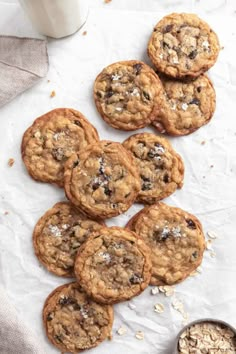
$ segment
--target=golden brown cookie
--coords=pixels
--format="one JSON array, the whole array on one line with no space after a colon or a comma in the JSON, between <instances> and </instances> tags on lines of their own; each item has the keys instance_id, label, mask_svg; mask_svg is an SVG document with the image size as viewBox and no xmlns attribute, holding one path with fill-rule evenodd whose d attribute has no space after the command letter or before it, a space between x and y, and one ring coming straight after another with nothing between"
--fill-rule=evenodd
<instances>
[{"instance_id":1,"label":"golden brown cookie","mask_svg":"<svg viewBox=\"0 0 236 354\"><path fill-rule=\"evenodd\" d=\"M167 140L154 134L148 133L141 133L130 136L127 140L124 141L123 146L132 153L133 157L138 169L142 184L141 189L137 197L136 201L144 203L151 204L168 196L174 192L177 188L181 188L183 184L184 170L184 165L180 155L178 155Z\"/></svg>"},{"instance_id":2,"label":"golden brown cookie","mask_svg":"<svg viewBox=\"0 0 236 354\"><path fill-rule=\"evenodd\" d=\"M151 249L152 271L152 275L150 284L155 285L170 285L178 283L182 281L188 276L201 264L205 247L205 239L200 221L193 215L179 208L171 207L161 202L151 206L147 206L131 218L126 227L138 234Z\"/></svg>"},{"instance_id":3,"label":"golden brown cookie","mask_svg":"<svg viewBox=\"0 0 236 354\"><path fill-rule=\"evenodd\" d=\"M216 100L215 90L212 83L208 77L204 74L199 76L196 80L190 81L180 81L161 76L161 79L164 87L162 104L156 118L152 123L159 132L176 136L187 135L193 132L209 122L212 117L215 110Z\"/></svg>"},{"instance_id":4,"label":"golden brown cookie","mask_svg":"<svg viewBox=\"0 0 236 354\"><path fill-rule=\"evenodd\" d=\"M134 130L142 128L148 125L156 117L159 106L159 94L162 89L162 85L158 77L151 67L140 61L134 60L126 61L114 63L105 68L97 77L94 86L94 98L96 106L103 119L114 128L124 130Z\"/></svg>"},{"instance_id":5,"label":"golden brown cookie","mask_svg":"<svg viewBox=\"0 0 236 354\"><path fill-rule=\"evenodd\" d=\"M57 347L60 351L68 353L78 353L84 350L95 347L107 338L110 338L113 321L113 310L111 306L98 304L89 298L77 283L70 283L58 287L47 297L43 310L43 321L47 336L51 343Z\"/></svg>"},{"instance_id":6,"label":"golden brown cookie","mask_svg":"<svg viewBox=\"0 0 236 354\"><path fill-rule=\"evenodd\" d=\"M148 46L148 54L155 67L161 72L171 77L176 78L190 77L194 78L206 71L216 63L220 48L218 38L215 32L211 29L207 23L202 20L195 14L179 13L173 13L161 19L156 25L149 41Z\"/></svg>"},{"instance_id":7,"label":"golden brown cookie","mask_svg":"<svg viewBox=\"0 0 236 354\"><path fill-rule=\"evenodd\" d=\"M87 145L95 142L99 140L98 134L96 130L82 114L76 110L64 108L59 108L51 111L36 119L31 127L28 128L24 134L21 147L23 160L28 171L32 178L38 181L45 182L54 183L63 188L64 165L67 160L73 153L84 149Z\"/></svg>"},{"instance_id":8,"label":"golden brown cookie","mask_svg":"<svg viewBox=\"0 0 236 354\"><path fill-rule=\"evenodd\" d=\"M127 300L139 294L148 286L151 275L151 271L150 250L145 244L143 240L138 237L135 233L125 229L117 227L103 228L96 232L83 244L78 252L75 263L75 274L78 281L90 297L99 302L109 304L116 303Z\"/></svg>"},{"instance_id":9,"label":"golden brown cookie","mask_svg":"<svg viewBox=\"0 0 236 354\"><path fill-rule=\"evenodd\" d=\"M74 259L79 248L92 232L96 231L105 226L104 222L92 220L82 214L71 204L67 202L59 202L46 212L38 221L34 229L33 236L33 242L35 253L41 263L51 272L59 276L74 277Z\"/></svg>"},{"instance_id":10,"label":"golden brown cookie","mask_svg":"<svg viewBox=\"0 0 236 354\"><path fill-rule=\"evenodd\" d=\"M119 215L127 210L135 200L141 188L140 183L139 174L130 154L120 143L108 141L100 141L100 142L89 146L80 153L72 155L65 166L65 189L68 199L81 210L91 217L104 219Z\"/></svg>"}]
</instances>

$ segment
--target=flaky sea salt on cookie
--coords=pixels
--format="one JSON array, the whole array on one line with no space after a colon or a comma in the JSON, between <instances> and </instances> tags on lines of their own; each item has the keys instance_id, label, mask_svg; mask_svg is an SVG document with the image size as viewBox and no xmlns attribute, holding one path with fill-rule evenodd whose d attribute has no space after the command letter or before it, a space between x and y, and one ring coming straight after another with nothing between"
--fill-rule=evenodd
<instances>
[{"instance_id":1,"label":"flaky sea salt on cookie","mask_svg":"<svg viewBox=\"0 0 236 354\"><path fill-rule=\"evenodd\" d=\"M59 202L46 212L39 220L34 228L33 237L33 241L35 253L41 263L51 272L59 276L74 277L74 259L79 248L92 232L96 231L106 225L103 222L90 219L82 214L71 204L67 202Z\"/></svg>"},{"instance_id":2,"label":"flaky sea salt on cookie","mask_svg":"<svg viewBox=\"0 0 236 354\"><path fill-rule=\"evenodd\" d=\"M58 287L47 297L43 310L43 321L47 336L51 343L57 347L62 353L78 353L84 350L95 347L103 341L111 336L111 332L113 321L113 310L111 306L98 304L91 300L77 283L70 283Z\"/></svg>"},{"instance_id":3,"label":"flaky sea salt on cookie","mask_svg":"<svg viewBox=\"0 0 236 354\"><path fill-rule=\"evenodd\" d=\"M217 59L220 49L218 38L215 32L211 29L207 23L202 20L195 14L179 13L172 13L159 21L155 27L148 44L148 54L151 60L157 69L159 71L173 78L196 77L207 70L214 65Z\"/></svg>"},{"instance_id":4,"label":"flaky sea salt on cookie","mask_svg":"<svg viewBox=\"0 0 236 354\"><path fill-rule=\"evenodd\" d=\"M65 166L65 189L68 199L77 207L91 217L104 219L119 215L127 210L133 203L136 199L141 187L139 174L130 154L120 143L108 141L100 141L100 142L89 146L80 153L72 155Z\"/></svg>"},{"instance_id":5,"label":"flaky sea salt on cookie","mask_svg":"<svg viewBox=\"0 0 236 354\"><path fill-rule=\"evenodd\" d=\"M124 141L123 145L132 155L138 170L142 185L136 201L149 204L156 202L172 194L177 188L181 188L183 184L184 170L184 165L180 155L175 152L168 140L157 135L149 133L141 133L130 136L127 140Z\"/></svg>"},{"instance_id":6,"label":"flaky sea salt on cookie","mask_svg":"<svg viewBox=\"0 0 236 354\"><path fill-rule=\"evenodd\" d=\"M152 275L150 284L155 285L171 285L182 281L188 276L201 264L205 247L205 239L200 221L193 215L179 208L169 206L163 203L159 203L146 207L131 218L126 227L138 234L151 249Z\"/></svg>"},{"instance_id":7,"label":"flaky sea salt on cookie","mask_svg":"<svg viewBox=\"0 0 236 354\"><path fill-rule=\"evenodd\" d=\"M24 134L21 147L22 157L29 174L36 180L43 182L54 183L63 188L64 180L64 165L68 158L75 152L83 150L86 146L99 140L98 134L94 126L79 112L72 109L62 108L58 108L47 113L36 119L32 125Z\"/></svg>"},{"instance_id":8,"label":"flaky sea salt on cookie","mask_svg":"<svg viewBox=\"0 0 236 354\"><path fill-rule=\"evenodd\" d=\"M162 86L158 77L151 67L140 61L131 60L114 63L103 69L103 70L96 78L94 86L94 98L96 106L100 114L105 121L114 128L122 130L134 130L142 128L150 124L156 115L160 105L159 96Z\"/></svg>"},{"instance_id":9,"label":"flaky sea salt on cookie","mask_svg":"<svg viewBox=\"0 0 236 354\"><path fill-rule=\"evenodd\" d=\"M96 301L107 304L116 303L127 300L141 293L149 285L151 274L150 250L145 244L143 240L138 237L135 233L125 229L117 227L110 228L103 228L96 232L83 244L78 252L75 263L75 274L78 281L87 293L90 296Z\"/></svg>"}]
</instances>

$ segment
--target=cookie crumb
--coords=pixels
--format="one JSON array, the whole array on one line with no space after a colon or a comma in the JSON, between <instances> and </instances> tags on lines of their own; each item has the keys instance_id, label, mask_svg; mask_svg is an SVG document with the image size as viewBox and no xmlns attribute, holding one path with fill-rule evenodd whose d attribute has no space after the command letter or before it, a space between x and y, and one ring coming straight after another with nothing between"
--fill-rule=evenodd
<instances>
[{"instance_id":1,"label":"cookie crumb","mask_svg":"<svg viewBox=\"0 0 236 354\"><path fill-rule=\"evenodd\" d=\"M201 144L201 145L205 145L206 141L202 141Z\"/></svg>"},{"instance_id":2,"label":"cookie crumb","mask_svg":"<svg viewBox=\"0 0 236 354\"><path fill-rule=\"evenodd\" d=\"M9 158L8 162L8 166L11 167L14 165L15 161L13 158Z\"/></svg>"},{"instance_id":3,"label":"cookie crumb","mask_svg":"<svg viewBox=\"0 0 236 354\"><path fill-rule=\"evenodd\" d=\"M158 303L154 305L154 311L158 313L163 313L164 311L164 305L160 303Z\"/></svg>"},{"instance_id":4,"label":"cookie crumb","mask_svg":"<svg viewBox=\"0 0 236 354\"><path fill-rule=\"evenodd\" d=\"M225 47L223 46L222 45L220 49L223 50L224 50Z\"/></svg>"},{"instance_id":5,"label":"cookie crumb","mask_svg":"<svg viewBox=\"0 0 236 354\"><path fill-rule=\"evenodd\" d=\"M47 82L50 83L50 80L48 78Z\"/></svg>"},{"instance_id":6,"label":"cookie crumb","mask_svg":"<svg viewBox=\"0 0 236 354\"><path fill-rule=\"evenodd\" d=\"M87 35L87 31L85 31L81 34L84 36Z\"/></svg>"},{"instance_id":7,"label":"cookie crumb","mask_svg":"<svg viewBox=\"0 0 236 354\"><path fill-rule=\"evenodd\" d=\"M213 168L214 166L215 165L210 165L210 168Z\"/></svg>"},{"instance_id":8,"label":"cookie crumb","mask_svg":"<svg viewBox=\"0 0 236 354\"><path fill-rule=\"evenodd\" d=\"M132 303L128 303L128 307L132 310L136 309L136 305L135 305Z\"/></svg>"},{"instance_id":9,"label":"cookie crumb","mask_svg":"<svg viewBox=\"0 0 236 354\"><path fill-rule=\"evenodd\" d=\"M50 97L52 98L56 96L56 93L54 89L53 91L51 91Z\"/></svg>"},{"instance_id":10,"label":"cookie crumb","mask_svg":"<svg viewBox=\"0 0 236 354\"><path fill-rule=\"evenodd\" d=\"M141 331L137 331L135 335L135 337L139 340L143 340L144 338L144 333Z\"/></svg>"},{"instance_id":11,"label":"cookie crumb","mask_svg":"<svg viewBox=\"0 0 236 354\"><path fill-rule=\"evenodd\" d=\"M10 212L6 211L5 210L4 215L8 215L9 213Z\"/></svg>"},{"instance_id":12,"label":"cookie crumb","mask_svg":"<svg viewBox=\"0 0 236 354\"><path fill-rule=\"evenodd\" d=\"M104 0L104 1L106 4L111 2L113 0Z\"/></svg>"},{"instance_id":13,"label":"cookie crumb","mask_svg":"<svg viewBox=\"0 0 236 354\"><path fill-rule=\"evenodd\" d=\"M151 294L154 295L158 294L159 293L159 289L157 286L151 289Z\"/></svg>"},{"instance_id":14,"label":"cookie crumb","mask_svg":"<svg viewBox=\"0 0 236 354\"><path fill-rule=\"evenodd\" d=\"M127 329L126 328L121 326L117 331L117 334L121 336L125 335L127 333Z\"/></svg>"}]
</instances>

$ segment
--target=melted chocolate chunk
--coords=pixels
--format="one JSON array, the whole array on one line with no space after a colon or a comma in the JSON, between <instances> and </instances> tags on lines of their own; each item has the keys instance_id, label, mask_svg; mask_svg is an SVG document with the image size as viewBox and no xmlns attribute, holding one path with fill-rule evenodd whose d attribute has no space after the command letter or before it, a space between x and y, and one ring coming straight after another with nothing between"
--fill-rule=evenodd
<instances>
[{"instance_id":1,"label":"melted chocolate chunk","mask_svg":"<svg viewBox=\"0 0 236 354\"><path fill-rule=\"evenodd\" d=\"M150 182L150 179L149 178L144 176L145 175L141 175L141 179L146 182Z\"/></svg>"},{"instance_id":2,"label":"melted chocolate chunk","mask_svg":"<svg viewBox=\"0 0 236 354\"><path fill-rule=\"evenodd\" d=\"M144 182L142 185L142 191L151 190L152 188L152 183L150 182Z\"/></svg>"},{"instance_id":3,"label":"melted chocolate chunk","mask_svg":"<svg viewBox=\"0 0 236 354\"><path fill-rule=\"evenodd\" d=\"M98 189L100 185L100 182L95 182L92 184L92 188L94 191Z\"/></svg>"},{"instance_id":4,"label":"melted chocolate chunk","mask_svg":"<svg viewBox=\"0 0 236 354\"><path fill-rule=\"evenodd\" d=\"M197 259L198 255L198 252L196 251L192 253L192 257L195 259Z\"/></svg>"},{"instance_id":5,"label":"melted chocolate chunk","mask_svg":"<svg viewBox=\"0 0 236 354\"><path fill-rule=\"evenodd\" d=\"M187 56L191 59L195 59L195 57L196 57L198 53L197 54L197 50L194 50Z\"/></svg>"},{"instance_id":6,"label":"melted chocolate chunk","mask_svg":"<svg viewBox=\"0 0 236 354\"><path fill-rule=\"evenodd\" d=\"M82 126L79 120L75 120L74 123L75 124L80 127L82 127Z\"/></svg>"},{"instance_id":7,"label":"melted chocolate chunk","mask_svg":"<svg viewBox=\"0 0 236 354\"><path fill-rule=\"evenodd\" d=\"M166 173L163 178L163 180L165 183L169 183L170 179L169 181L169 175Z\"/></svg>"},{"instance_id":8,"label":"melted chocolate chunk","mask_svg":"<svg viewBox=\"0 0 236 354\"><path fill-rule=\"evenodd\" d=\"M98 91L96 93L97 97L102 98L102 93Z\"/></svg>"},{"instance_id":9,"label":"melted chocolate chunk","mask_svg":"<svg viewBox=\"0 0 236 354\"><path fill-rule=\"evenodd\" d=\"M164 34L169 32L173 29L173 25L172 24L168 24L170 25L165 26L162 32Z\"/></svg>"},{"instance_id":10,"label":"melted chocolate chunk","mask_svg":"<svg viewBox=\"0 0 236 354\"><path fill-rule=\"evenodd\" d=\"M68 305L72 305L76 303L77 303L75 299L70 297L65 296L59 299L59 304L63 306Z\"/></svg>"},{"instance_id":11,"label":"melted chocolate chunk","mask_svg":"<svg viewBox=\"0 0 236 354\"><path fill-rule=\"evenodd\" d=\"M143 95L146 100L150 101L150 95L145 91L143 91Z\"/></svg>"},{"instance_id":12,"label":"melted chocolate chunk","mask_svg":"<svg viewBox=\"0 0 236 354\"><path fill-rule=\"evenodd\" d=\"M200 103L199 99L195 98L193 99L188 103L190 104L194 104L199 106L200 104Z\"/></svg>"},{"instance_id":13,"label":"melted chocolate chunk","mask_svg":"<svg viewBox=\"0 0 236 354\"><path fill-rule=\"evenodd\" d=\"M60 333L60 335L55 335L54 337L56 341L62 343L63 341L63 337Z\"/></svg>"},{"instance_id":14,"label":"melted chocolate chunk","mask_svg":"<svg viewBox=\"0 0 236 354\"><path fill-rule=\"evenodd\" d=\"M49 313L47 316L47 321L51 321L52 320L54 316L53 313Z\"/></svg>"},{"instance_id":15,"label":"melted chocolate chunk","mask_svg":"<svg viewBox=\"0 0 236 354\"><path fill-rule=\"evenodd\" d=\"M142 281L142 277L138 276L140 275L134 274L133 274L130 278L129 280L131 284L140 284Z\"/></svg>"},{"instance_id":16,"label":"melted chocolate chunk","mask_svg":"<svg viewBox=\"0 0 236 354\"><path fill-rule=\"evenodd\" d=\"M73 164L73 168L77 167L79 163L79 160L75 161Z\"/></svg>"},{"instance_id":17,"label":"melted chocolate chunk","mask_svg":"<svg viewBox=\"0 0 236 354\"><path fill-rule=\"evenodd\" d=\"M142 64L138 63L136 64L134 64L133 67L136 75L139 75L142 69Z\"/></svg>"},{"instance_id":18,"label":"melted chocolate chunk","mask_svg":"<svg viewBox=\"0 0 236 354\"><path fill-rule=\"evenodd\" d=\"M105 97L105 98L109 98L113 96L114 94L115 93L111 90L110 90L106 92Z\"/></svg>"},{"instance_id":19,"label":"melted chocolate chunk","mask_svg":"<svg viewBox=\"0 0 236 354\"><path fill-rule=\"evenodd\" d=\"M112 192L106 185L104 188L104 192L107 196L111 196Z\"/></svg>"},{"instance_id":20,"label":"melted chocolate chunk","mask_svg":"<svg viewBox=\"0 0 236 354\"><path fill-rule=\"evenodd\" d=\"M197 86L197 92L200 93L202 88L200 85L198 88Z\"/></svg>"},{"instance_id":21,"label":"melted chocolate chunk","mask_svg":"<svg viewBox=\"0 0 236 354\"><path fill-rule=\"evenodd\" d=\"M188 219L186 219L187 226L191 229L196 229L196 224L192 221L194 220Z\"/></svg>"}]
</instances>

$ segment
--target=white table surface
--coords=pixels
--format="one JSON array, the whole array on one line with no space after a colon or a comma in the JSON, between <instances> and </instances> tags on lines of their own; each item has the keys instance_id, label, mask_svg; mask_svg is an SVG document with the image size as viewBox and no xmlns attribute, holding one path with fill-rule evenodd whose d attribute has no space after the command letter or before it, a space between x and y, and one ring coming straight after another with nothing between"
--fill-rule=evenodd
<instances>
[{"instance_id":1,"label":"white table surface","mask_svg":"<svg viewBox=\"0 0 236 354\"><path fill-rule=\"evenodd\" d=\"M210 75L215 85L217 96L217 110L211 123L189 136L171 139L172 144L184 159L186 170L184 188L165 200L168 204L181 207L197 215L203 224L205 232L214 230L219 236L212 244L217 257L211 258L211 251L206 251L202 267L202 273L195 277L191 277L176 287L176 298L182 301L190 321L203 317L213 317L226 320L236 327L236 238L235 233L236 211L236 124L235 114L236 86L235 40L236 32L236 1L216 0L155 1L151 0L115 0L105 5L102 0L90 0L91 8L88 20L83 30L87 30L87 36L82 36L80 32L68 38L59 40L49 40L48 47L50 67L47 77L39 83L0 109L0 280L25 324L31 327L40 339L48 354L58 353L47 341L41 323L41 311L45 297L57 286L66 281L50 274L40 266L33 253L31 238L32 230L39 217L56 202L64 198L63 191L49 185L37 183L30 179L22 163L20 153L20 144L23 133L36 117L56 107L72 107L83 112L97 128L101 137L121 141L131 134L117 131L107 126L100 118L94 106L92 98L92 84L97 73L105 66L112 62L124 59L140 59L149 62L145 52L146 43L153 26L163 14L175 11L196 12L209 22L219 35L221 43L224 47L215 66L211 70ZM113 353L172 354L171 348L176 334L183 327L181 315L170 306L173 299L160 294L152 296L149 288L141 295L131 301L137 307L132 311L126 302L115 306L115 318L112 343L107 341L88 353L103 354ZM0 0L0 34L12 34L22 36L38 36L15 0ZM140 207L134 206L126 214L109 221L109 225L116 224L122 226ZM152 310L155 303L164 303L165 309L164 314L157 314ZM119 337L116 332L120 325L127 328L127 334ZM137 330L143 331L145 340L139 341L134 337ZM15 159L15 165L9 169L7 162L10 157ZM52 90L57 91L54 98L49 97ZM152 131L150 127L144 131Z\"/></svg>"}]
</instances>

